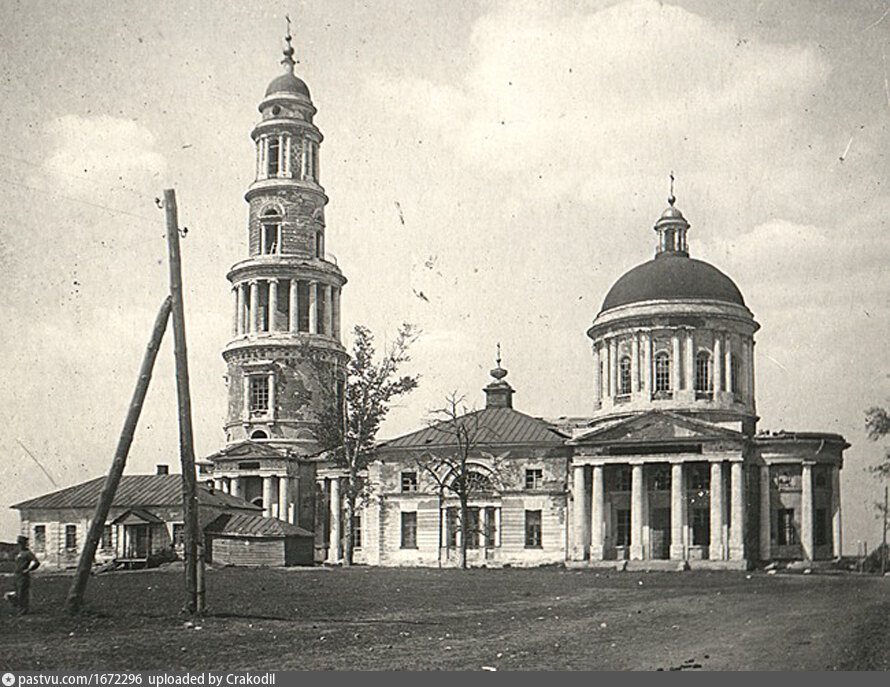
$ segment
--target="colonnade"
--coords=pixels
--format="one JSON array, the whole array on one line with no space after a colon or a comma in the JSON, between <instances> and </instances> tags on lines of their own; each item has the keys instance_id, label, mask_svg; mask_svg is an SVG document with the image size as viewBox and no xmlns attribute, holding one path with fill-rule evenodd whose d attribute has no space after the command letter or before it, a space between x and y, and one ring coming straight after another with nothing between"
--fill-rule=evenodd
<instances>
[{"instance_id":1,"label":"colonnade","mask_svg":"<svg viewBox=\"0 0 890 687\"><path fill-rule=\"evenodd\" d=\"M617 526L607 505L604 462L573 465L572 497L573 503L571 558L575 560L603 560L612 554L616 546L615 533ZM744 560L745 499L743 462L740 458L732 461L716 460L709 463L709 527L710 537L707 547L707 560ZM630 526L628 552L631 561L654 558L651 548L647 550L644 530L649 528L649 495L645 467L664 467L665 461L637 461L621 464L609 463L609 467L630 468ZM687 560L689 551L693 544L689 521L690 508L686 469L691 461L673 460L670 464L670 535L669 558L673 560ZM727 480L729 484L728 504L723 503ZM607 537L612 539L607 547Z\"/></svg>"},{"instance_id":2,"label":"colonnade","mask_svg":"<svg viewBox=\"0 0 890 687\"><path fill-rule=\"evenodd\" d=\"M256 179L277 178L296 178L300 180L317 181L319 177L318 172L318 143L310 139L304 138L299 141L300 152L298 174L294 175L292 170L293 148L293 137L287 133L274 133L260 136L257 140L256 169Z\"/></svg>"},{"instance_id":3,"label":"colonnade","mask_svg":"<svg viewBox=\"0 0 890 687\"><path fill-rule=\"evenodd\" d=\"M339 286L312 280L304 281L308 295L308 328L303 328L300 319L301 304L299 283L303 280L268 278L248 280L233 286L233 335L238 337L259 332L279 332L284 331L295 333L306 331L311 334L317 334L340 340L341 310L340 306L341 290ZM281 297L288 298L287 323L280 322L278 305ZM267 292L266 305L267 318L263 321L260 305L261 289ZM286 293L282 293L281 281L287 282Z\"/></svg>"},{"instance_id":4,"label":"colonnade","mask_svg":"<svg viewBox=\"0 0 890 687\"><path fill-rule=\"evenodd\" d=\"M299 478L292 475L266 475L259 475L262 480L262 498L263 516L277 518L292 524L299 525L298 501ZM222 476L214 478L214 485L217 490L239 497L245 498L243 482L246 476Z\"/></svg>"},{"instance_id":5,"label":"colonnade","mask_svg":"<svg viewBox=\"0 0 890 687\"><path fill-rule=\"evenodd\" d=\"M605 337L596 344L597 369L601 371L597 386L599 400L607 399L618 403L638 394L645 398L650 398L660 392L676 392L682 389L694 394L696 387L696 356L704 350L709 356L708 388L703 391L733 393L747 400L754 398L753 344L750 340L733 333L715 331L708 334L710 349L696 343L696 330L690 327L670 330L669 346L657 346L655 332L663 330L643 329ZM662 352L667 354L669 362L666 388L659 388L655 357ZM629 357L629 379L622 379L621 360Z\"/></svg>"}]
</instances>

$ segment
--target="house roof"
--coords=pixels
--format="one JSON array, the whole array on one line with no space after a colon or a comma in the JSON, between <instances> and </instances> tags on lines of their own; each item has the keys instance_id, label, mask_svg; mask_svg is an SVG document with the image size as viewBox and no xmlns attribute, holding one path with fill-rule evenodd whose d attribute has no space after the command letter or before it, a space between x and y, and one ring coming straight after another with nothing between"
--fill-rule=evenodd
<instances>
[{"instance_id":1,"label":"house roof","mask_svg":"<svg viewBox=\"0 0 890 687\"><path fill-rule=\"evenodd\" d=\"M112 507L129 508L168 506L180 506L182 502L182 475L169 474L167 475L123 475L112 503ZM10 507L18 509L50 509L95 507L105 481L105 476L15 504ZM254 511L262 510L238 497L211 489L204 485L198 484L198 505Z\"/></svg>"},{"instance_id":2,"label":"house roof","mask_svg":"<svg viewBox=\"0 0 890 687\"><path fill-rule=\"evenodd\" d=\"M273 518L247 513L227 513L219 516L206 527L205 531L217 534L237 536L275 538L295 536L314 538L313 533L295 525Z\"/></svg>"},{"instance_id":3,"label":"house roof","mask_svg":"<svg viewBox=\"0 0 890 687\"><path fill-rule=\"evenodd\" d=\"M563 445L568 437L550 423L506 407L494 407L471 412L459 417L458 422L472 424L477 446L513 444L540 444L554 446ZM453 445L455 441L453 434L448 432L448 422L441 422L422 429L381 443L377 448L384 449L411 449Z\"/></svg>"}]
</instances>

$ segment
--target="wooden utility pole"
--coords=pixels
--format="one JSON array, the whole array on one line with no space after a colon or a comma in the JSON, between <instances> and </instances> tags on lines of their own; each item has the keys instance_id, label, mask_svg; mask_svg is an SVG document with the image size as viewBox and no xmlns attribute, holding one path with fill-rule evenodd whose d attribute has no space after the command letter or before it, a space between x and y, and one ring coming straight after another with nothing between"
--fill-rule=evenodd
<instances>
[{"instance_id":1,"label":"wooden utility pole","mask_svg":"<svg viewBox=\"0 0 890 687\"><path fill-rule=\"evenodd\" d=\"M123 472L152 374L154 364L171 311L172 299L169 295L163 303L157 316L148 346L145 352L136 385L110 469L101 492L87 535L74 577L66 599L66 609L69 614L75 614L80 611L94 558L115 494Z\"/></svg>"},{"instance_id":2,"label":"wooden utility pole","mask_svg":"<svg viewBox=\"0 0 890 687\"><path fill-rule=\"evenodd\" d=\"M882 540L881 555L881 575L884 575L886 571L886 567L887 553L886 554L887 540L888 514L888 487L885 486L884 494L883 515Z\"/></svg>"},{"instance_id":3,"label":"wooden utility pole","mask_svg":"<svg viewBox=\"0 0 890 687\"><path fill-rule=\"evenodd\" d=\"M176 381L177 385L178 411L183 499L183 513L185 528L185 570L187 595L186 608L188 612L202 614L204 610L203 583L199 592L198 577L200 534L198 519L197 485L194 455L184 312L177 212L175 193L174 189L164 189L164 205L166 216L170 274L170 294L172 298L172 311Z\"/></svg>"}]
</instances>

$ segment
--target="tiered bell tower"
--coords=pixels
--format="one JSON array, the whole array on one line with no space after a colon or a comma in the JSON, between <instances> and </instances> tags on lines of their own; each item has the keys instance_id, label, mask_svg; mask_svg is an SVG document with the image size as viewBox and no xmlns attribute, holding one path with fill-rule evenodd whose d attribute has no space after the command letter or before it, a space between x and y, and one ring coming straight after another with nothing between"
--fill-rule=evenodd
<instances>
[{"instance_id":1,"label":"tiered bell tower","mask_svg":"<svg viewBox=\"0 0 890 687\"><path fill-rule=\"evenodd\" d=\"M249 205L248 257L234 264L227 276L232 286L233 312L232 339L222 353L227 365L228 404L225 428L227 447L213 457L214 477L221 488L263 505L266 514L297 522L289 496L300 459L318 452L315 432L320 412L342 398L347 356L340 340L340 292L346 281L333 256L325 252L325 206L328 200L319 178L319 149L323 136L313 121L316 111L305 83L294 74L294 51L288 31L282 62L284 72L271 81L259 106L261 117L251 135L256 147L256 175L245 196Z\"/></svg>"}]
</instances>

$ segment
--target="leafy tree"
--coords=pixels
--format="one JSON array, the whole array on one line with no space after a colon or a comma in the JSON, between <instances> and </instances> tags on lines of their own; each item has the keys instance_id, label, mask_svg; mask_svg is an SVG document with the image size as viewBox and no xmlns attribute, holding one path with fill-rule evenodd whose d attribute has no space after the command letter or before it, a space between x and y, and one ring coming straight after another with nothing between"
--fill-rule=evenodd
<instances>
[{"instance_id":1,"label":"leafy tree","mask_svg":"<svg viewBox=\"0 0 890 687\"><path fill-rule=\"evenodd\" d=\"M479 450L478 445L487 437L497 439L495 432L482 423L483 416L480 411L468 411L464 405L464 397L452 392L446 397L444 407L431 411L430 425L443 436L443 447L415 457L415 463L420 471L428 477L435 486L439 504L439 545L438 562L441 567L442 535L442 513L447 493L458 498L459 510L456 526L461 535L459 550L459 565L464 570L467 566L468 535L479 532L470 528L469 503L475 496L490 492L495 482L500 482L500 465L506 455L498 456ZM480 479L479 473L470 457L477 454L487 459L490 478Z\"/></svg>"},{"instance_id":2,"label":"leafy tree","mask_svg":"<svg viewBox=\"0 0 890 687\"><path fill-rule=\"evenodd\" d=\"M869 409L866 413L866 428L869 438L873 441L877 441L890 434L890 413L885 409L877 406ZM871 469L881 480L890 477L890 450L885 450L883 462Z\"/></svg>"},{"instance_id":3,"label":"leafy tree","mask_svg":"<svg viewBox=\"0 0 890 687\"><path fill-rule=\"evenodd\" d=\"M343 493L345 509L344 546L344 565L351 565L353 561L353 528L356 505L360 504L367 488L362 476L372 457L372 451L376 435L394 400L416 389L419 375L398 375L400 367L410 361L409 349L419 333L411 324L402 324L394 341L386 347L379 359L374 344L374 336L368 328L358 325L354 327L352 349L346 370L347 374L342 403L327 403L328 409L321 415L317 436L322 448L327 449L335 464L346 472L347 480Z\"/></svg>"}]
</instances>

